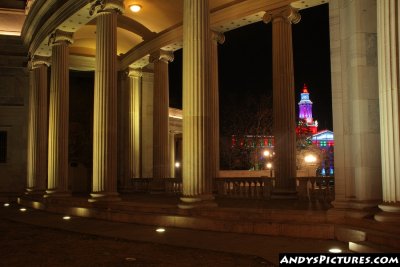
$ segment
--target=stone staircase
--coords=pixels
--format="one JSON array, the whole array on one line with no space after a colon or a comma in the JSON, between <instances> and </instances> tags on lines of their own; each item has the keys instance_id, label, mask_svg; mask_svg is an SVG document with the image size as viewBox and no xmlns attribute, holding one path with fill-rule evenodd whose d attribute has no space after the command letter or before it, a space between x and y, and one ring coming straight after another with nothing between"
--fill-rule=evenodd
<instances>
[{"instance_id":1,"label":"stone staircase","mask_svg":"<svg viewBox=\"0 0 400 267\"><path fill-rule=\"evenodd\" d=\"M20 204L28 207L75 216L87 217L106 220L139 224L213 231L291 237L300 238L323 239L334 239L334 225L327 222L325 211L257 209L231 208L215 208L184 210L179 208L175 205L168 203L141 203L129 201L123 201L112 203L88 203L86 199L81 198L57 199L32 199L28 197L23 197L18 200Z\"/></svg>"},{"instance_id":2,"label":"stone staircase","mask_svg":"<svg viewBox=\"0 0 400 267\"><path fill-rule=\"evenodd\" d=\"M348 242L350 251L361 253L367 253L400 252L400 236L399 229L395 226L396 225L372 221L367 219L359 219L358 225L355 225L354 220L349 222L349 224L335 225L335 238L339 240L339 241Z\"/></svg>"}]
</instances>

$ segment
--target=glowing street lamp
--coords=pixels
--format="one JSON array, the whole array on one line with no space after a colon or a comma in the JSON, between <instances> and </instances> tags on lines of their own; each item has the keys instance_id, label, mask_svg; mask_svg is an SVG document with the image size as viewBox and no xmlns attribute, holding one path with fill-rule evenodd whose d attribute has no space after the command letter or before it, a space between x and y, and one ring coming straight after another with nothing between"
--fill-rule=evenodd
<instances>
[{"instance_id":1,"label":"glowing street lamp","mask_svg":"<svg viewBox=\"0 0 400 267\"><path fill-rule=\"evenodd\" d=\"M264 157L268 157L272 155L271 154L269 150L264 150L263 153Z\"/></svg>"},{"instance_id":2,"label":"glowing street lamp","mask_svg":"<svg viewBox=\"0 0 400 267\"><path fill-rule=\"evenodd\" d=\"M310 169L312 169L314 165L315 166L317 162L317 158L316 156L312 154L309 154L304 157L304 161L308 166L307 171L308 169L307 173L308 171L308 177L310 177ZM313 176L315 176L314 174Z\"/></svg>"},{"instance_id":3,"label":"glowing street lamp","mask_svg":"<svg viewBox=\"0 0 400 267\"><path fill-rule=\"evenodd\" d=\"M317 159L314 155L310 154L306 155L304 159L305 163L309 164L310 165L316 163Z\"/></svg>"}]
</instances>

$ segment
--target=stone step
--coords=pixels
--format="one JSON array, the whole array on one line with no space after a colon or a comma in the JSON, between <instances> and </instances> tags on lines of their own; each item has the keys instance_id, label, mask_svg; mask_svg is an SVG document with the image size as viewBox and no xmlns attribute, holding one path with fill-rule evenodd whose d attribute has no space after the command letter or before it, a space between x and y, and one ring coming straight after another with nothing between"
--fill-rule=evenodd
<instances>
[{"instance_id":1,"label":"stone step","mask_svg":"<svg viewBox=\"0 0 400 267\"><path fill-rule=\"evenodd\" d=\"M357 227L346 225L335 226L335 238L341 241L347 242L356 249L362 250L363 249L367 249L366 246L369 245L371 249L376 249L373 247L381 248L385 248L384 252L385 251L400 251L400 235L396 233L390 232L391 231L386 232L382 230L378 231L377 230ZM363 252L369 252L365 251Z\"/></svg>"},{"instance_id":2,"label":"stone step","mask_svg":"<svg viewBox=\"0 0 400 267\"><path fill-rule=\"evenodd\" d=\"M349 250L354 252L361 253L395 253L400 251L399 249L395 249L391 247L381 245L381 244L378 245L372 242L364 241L360 241L358 242L349 242Z\"/></svg>"},{"instance_id":3,"label":"stone step","mask_svg":"<svg viewBox=\"0 0 400 267\"><path fill-rule=\"evenodd\" d=\"M365 231L355 229L346 227L347 226L335 226L335 231L334 229L336 239L340 240L338 241L349 242L351 241L356 242L365 241L367 235Z\"/></svg>"},{"instance_id":4,"label":"stone step","mask_svg":"<svg viewBox=\"0 0 400 267\"><path fill-rule=\"evenodd\" d=\"M228 218L223 218L223 214L217 217L203 216L200 210L181 210L177 208L154 206L150 205L144 206L137 206L120 203L109 203L103 206L92 206L83 201L68 199L69 200L56 199L36 201L25 198L20 198L19 203L28 207L40 209L51 212L65 214L73 216L87 217L106 220L138 224L205 230L253 234L319 239L334 239L334 224L309 222L268 220L265 218L256 220L243 218L234 220L232 219L237 212L233 209L228 217L229 210L222 211Z\"/></svg>"}]
</instances>

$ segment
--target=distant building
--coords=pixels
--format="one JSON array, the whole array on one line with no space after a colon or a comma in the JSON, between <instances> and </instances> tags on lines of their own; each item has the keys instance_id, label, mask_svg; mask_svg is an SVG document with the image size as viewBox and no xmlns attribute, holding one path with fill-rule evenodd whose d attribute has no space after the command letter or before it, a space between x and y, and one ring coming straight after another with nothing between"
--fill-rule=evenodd
<instances>
[{"instance_id":1,"label":"distant building","mask_svg":"<svg viewBox=\"0 0 400 267\"><path fill-rule=\"evenodd\" d=\"M322 158L320 167L318 172L317 175L328 176L334 175L334 134L332 131L328 130L324 130L314 134L311 138L313 144L314 144L321 149L323 156Z\"/></svg>"},{"instance_id":2,"label":"distant building","mask_svg":"<svg viewBox=\"0 0 400 267\"><path fill-rule=\"evenodd\" d=\"M326 176L334 175L334 135L332 131L326 129L318 132L318 121L313 119L312 108L313 103L310 99L310 94L307 86L305 83L300 96L298 124L296 128L296 132L298 139L302 135L304 135L308 143L316 145L322 152L321 162L317 170L317 175ZM263 151L267 151L273 155L274 147L274 136L268 135L244 135L242 136L232 135L231 143L231 147L253 152L258 151L260 157L263 158Z\"/></svg>"},{"instance_id":3,"label":"distant building","mask_svg":"<svg viewBox=\"0 0 400 267\"><path fill-rule=\"evenodd\" d=\"M306 124L307 129L308 128L310 133L315 134L317 133L318 123L316 120L314 121L312 113L312 102L310 99L308 89L306 85L305 83L301 94L301 99L299 103L298 102L299 108L299 120L303 120ZM296 131L298 134L299 128L299 127L297 127Z\"/></svg>"}]
</instances>

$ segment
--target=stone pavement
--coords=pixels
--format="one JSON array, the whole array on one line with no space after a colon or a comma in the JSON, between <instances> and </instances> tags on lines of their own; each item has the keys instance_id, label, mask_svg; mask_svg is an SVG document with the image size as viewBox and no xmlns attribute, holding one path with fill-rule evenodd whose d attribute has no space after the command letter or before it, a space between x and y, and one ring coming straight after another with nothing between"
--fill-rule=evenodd
<instances>
[{"instance_id":1,"label":"stone pavement","mask_svg":"<svg viewBox=\"0 0 400 267\"><path fill-rule=\"evenodd\" d=\"M157 227L151 226L128 223L121 223L77 217L73 217L69 220L62 220L63 215L35 210L28 208L24 213L19 210L20 206L16 203L11 203L10 207L4 207L1 202L0 212L0 216L8 220L39 226L104 237L163 244L173 246L203 249L226 252L258 256L278 265L278 259L279 253L286 252L297 252L301 253L314 252L326 252L333 247L341 248L343 251L347 251L347 243L340 242L335 240L325 240L293 238L259 235L230 233L207 231L172 228L166 228L164 233L159 233L155 231Z\"/></svg>"}]
</instances>

